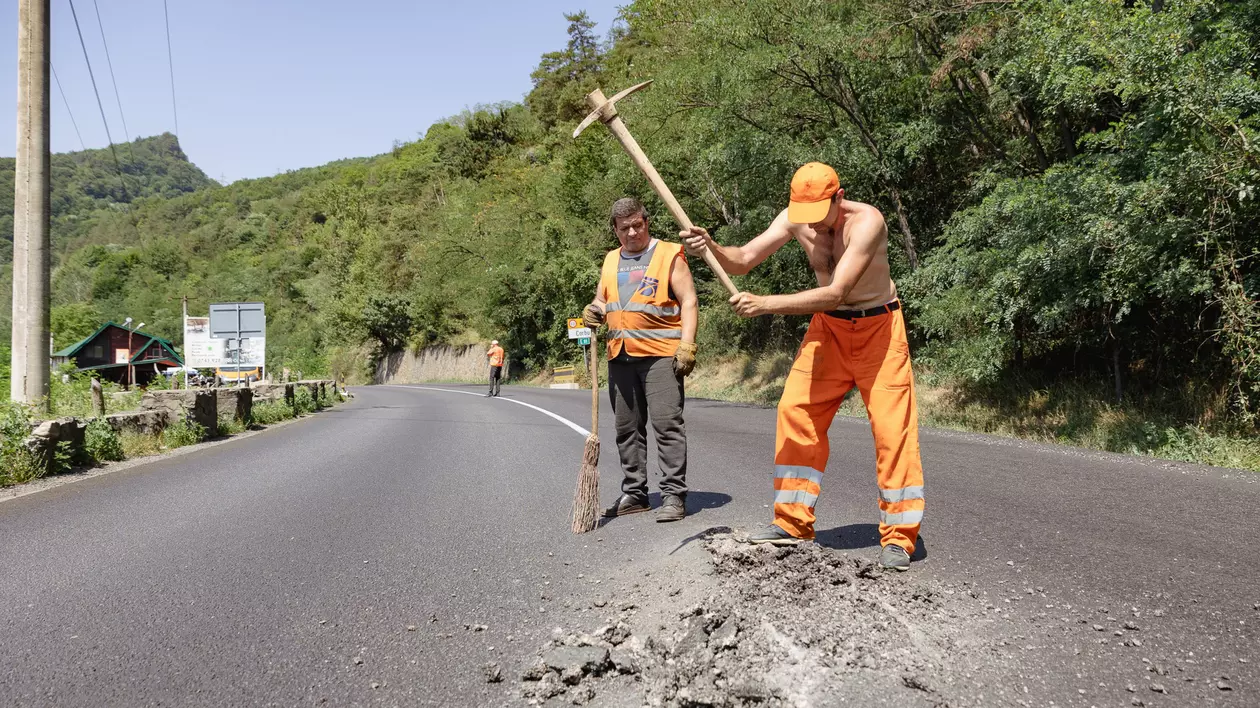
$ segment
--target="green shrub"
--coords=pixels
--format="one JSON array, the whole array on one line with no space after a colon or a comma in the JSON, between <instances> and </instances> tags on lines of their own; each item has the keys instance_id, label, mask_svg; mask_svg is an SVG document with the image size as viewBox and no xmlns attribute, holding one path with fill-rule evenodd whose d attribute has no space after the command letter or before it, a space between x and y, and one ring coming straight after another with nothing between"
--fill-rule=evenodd
<instances>
[{"instance_id":1,"label":"green shrub","mask_svg":"<svg viewBox=\"0 0 1260 708\"><path fill-rule=\"evenodd\" d=\"M245 431L247 426L243 423L235 418L221 418L218 422L217 432L218 436L228 436L238 434Z\"/></svg>"},{"instance_id":2,"label":"green shrub","mask_svg":"<svg viewBox=\"0 0 1260 708\"><path fill-rule=\"evenodd\" d=\"M82 460L80 456L76 456L72 451L70 441L59 441L52 452L52 456L51 463L48 471L52 474L63 474L72 471L77 464L82 464Z\"/></svg>"},{"instance_id":3,"label":"green shrub","mask_svg":"<svg viewBox=\"0 0 1260 708\"><path fill-rule=\"evenodd\" d=\"M294 410L288 405L282 402L264 402L254 406L252 413L252 421L257 424L262 425L269 425L294 417Z\"/></svg>"},{"instance_id":4,"label":"green shrub","mask_svg":"<svg viewBox=\"0 0 1260 708\"><path fill-rule=\"evenodd\" d=\"M9 486L25 483L44 476L47 471L47 467L40 455L33 452L24 447L21 447L6 455L0 473L0 486Z\"/></svg>"},{"instance_id":5,"label":"green shrub","mask_svg":"<svg viewBox=\"0 0 1260 708\"><path fill-rule=\"evenodd\" d=\"M88 423L85 432L84 450L87 456L92 460L99 462L118 461L124 459L124 451L121 439L117 432L103 419L94 419Z\"/></svg>"},{"instance_id":6,"label":"green shrub","mask_svg":"<svg viewBox=\"0 0 1260 708\"><path fill-rule=\"evenodd\" d=\"M31 431L31 413L24 405L5 401L0 403L0 486L7 486L24 483L43 475L48 470L39 455L27 449L24 443Z\"/></svg>"},{"instance_id":7,"label":"green shrub","mask_svg":"<svg viewBox=\"0 0 1260 708\"><path fill-rule=\"evenodd\" d=\"M162 444L168 448L176 448L196 444L204 440L208 434L207 429L199 423L184 421L179 421L163 430L161 437Z\"/></svg>"},{"instance_id":8,"label":"green shrub","mask_svg":"<svg viewBox=\"0 0 1260 708\"><path fill-rule=\"evenodd\" d=\"M293 407L296 414L300 415L313 412L317 409L315 400L308 387L303 386L295 387L294 403Z\"/></svg>"}]
</instances>

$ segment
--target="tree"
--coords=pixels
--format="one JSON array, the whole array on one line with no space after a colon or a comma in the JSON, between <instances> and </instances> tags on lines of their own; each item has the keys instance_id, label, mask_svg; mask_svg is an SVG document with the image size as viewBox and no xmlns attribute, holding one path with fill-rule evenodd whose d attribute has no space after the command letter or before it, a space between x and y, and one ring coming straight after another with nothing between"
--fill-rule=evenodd
<instances>
[{"instance_id":1,"label":"tree","mask_svg":"<svg viewBox=\"0 0 1260 708\"><path fill-rule=\"evenodd\" d=\"M412 321L407 302L401 297L377 294L373 294L368 300L362 312L362 320L368 335L377 341L384 353L399 350L411 335Z\"/></svg>"},{"instance_id":2,"label":"tree","mask_svg":"<svg viewBox=\"0 0 1260 708\"><path fill-rule=\"evenodd\" d=\"M54 306L50 312L50 329L52 333L54 349L59 350L74 344L92 334L104 324L104 320L95 306L90 303L69 303L69 304Z\"/></svg>"}]
</instances>

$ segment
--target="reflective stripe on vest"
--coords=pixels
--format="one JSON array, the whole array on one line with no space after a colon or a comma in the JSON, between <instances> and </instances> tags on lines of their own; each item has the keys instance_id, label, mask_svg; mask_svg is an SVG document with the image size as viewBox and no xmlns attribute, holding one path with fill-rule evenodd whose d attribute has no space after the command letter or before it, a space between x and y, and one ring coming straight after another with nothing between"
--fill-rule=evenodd
<instances>
[{"instance_id":1,"label":"reflective stripe on vest","mask_svg":"<svg viewBox=\"0 0 1260 708\"><path fill-rule=\"evenodd\" d=\"M607 302L606 312L622 311L627 312L636 312L654 315L658 317L680 317L681 313L681 309L679 305L664 307L646 303L637 303L632 301L623 308L619 302Z\"/></svg>"},{"instance_id":2,"label":"reflective stripe on vest","mask_svg":"<svg viewBox=\"0 0 1260 708\"><path fill-rule=\"evenodd\" d=\"M673 356L681 339L681 308L670 292L669 280L674 259L683 257L681 244L655 241L651 259L638 288L629 301L622 306L618 290L617 277L620 258L620 249L608 252L601 273L600 291L606 303L607 349L609 360L617 356L624 350L631 356Z\"/></svg>"},{"instance_id":3,"label":"reflective stripe on vest","mask_svg":"<svg viewBox=\"0 0 1260 708\"><path fill-rule=\"evenodd\" d=\"M608 339L635 339L639 340L650 339L681 339L681 330L608 330L607 335Z\"/></svg>"}]
</instances>

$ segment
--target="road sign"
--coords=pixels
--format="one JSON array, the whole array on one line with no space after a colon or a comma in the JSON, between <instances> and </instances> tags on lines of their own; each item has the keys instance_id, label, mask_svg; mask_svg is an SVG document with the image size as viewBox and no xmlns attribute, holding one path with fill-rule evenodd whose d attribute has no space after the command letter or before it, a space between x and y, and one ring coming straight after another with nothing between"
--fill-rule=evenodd
<instances>
[{"instance_id":1,"label":"road sign","mask_svg":"<svg viewBox=\"0 0 1260 708\"><path fill-rule=\"evenodd\" d=\"M583 318L568 318L567 323L567 328L571 330L575 329L579 329L585 327Z\"/></svg>"},{"instance_id":2,"label":"road sign","mask_svg":"<svg viewBox=\"0 0 1260 708\"><path fill-rule=\"evenodd\" d=\"M553 381L556 383L571 383L574 381L575 371L575 367L571 366L564 366L560 367L555 367L553 374Z\"/></svg>"},{"instance_id":3,"label":"road sign","mask_svg":"<svg viewBox=\"0 0 1260 708\"><path fill-rule=\"evenodd\" d=\"M589 337L584 337L579 340L579 344L583 346L587 346L591 343L589 342L591 341Z\"/></svg>"},{"instance_id":4,"label":"road sign","mask_svg":"<svg viewBox=\"0 0 1260 708\"><path fill-rule=\"evenodd\" d=\"M589 328L582 327L584 328L570 329L568 331L568 339L581 339L585 338L588 339L593 336L592 330Z\"/></svg>"},{"instance_id":5,"label":"road sign","mask_svg":"<svg viewBox=\"0 0 1260 708\"><path fill-rule=\"evenodd\" d=\"M210 338L235 339L265 337L266 321L264 305L262 302L234 302L230 303L211 303L209 320Z\"/></svg>"}]
</instances>

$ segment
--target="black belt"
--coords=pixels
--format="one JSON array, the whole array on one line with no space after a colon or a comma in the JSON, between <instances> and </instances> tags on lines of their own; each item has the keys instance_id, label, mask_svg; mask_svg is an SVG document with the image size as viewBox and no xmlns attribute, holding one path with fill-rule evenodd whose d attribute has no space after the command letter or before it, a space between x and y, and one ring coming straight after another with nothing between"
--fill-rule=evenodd
<instances>
[{"instance_id":1,"label":"black belt","mask_svg":"<svg viewBox=\"0 0 1260 708\"><path fill-rule=\"evenodd\" d=\"M898 299L892 302L875 308L863 310L838 310L828 311L824 313L829 316L844 319L856 319L885 314L899 310L902 307Z\"/></svg>"}]
</instances>

